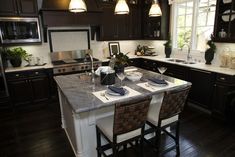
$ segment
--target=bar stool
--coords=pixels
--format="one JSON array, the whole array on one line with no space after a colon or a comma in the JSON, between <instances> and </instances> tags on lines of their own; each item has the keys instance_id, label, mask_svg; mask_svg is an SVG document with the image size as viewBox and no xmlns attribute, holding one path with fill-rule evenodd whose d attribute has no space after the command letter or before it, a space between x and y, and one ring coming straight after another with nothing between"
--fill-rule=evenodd
<instances>
[{"instance_id":1,"label":"bar stool","mask_svg":"<svg viewBox=\"0 0 235 157\"><path fill-rule=\"evenodd\" d=\"M127 144L130 143L128 144L134 145L130 142L136 141L140 144L141 150L141 154L143 154L143 150L144 129L150 102L151 101L151 97L147 96L149 97L135 99L128 102L120 103L115 104L115 107L114 116L110 116L97 120L96 124L97 144L97 151L98 157L101 157L101 155L107 156L105 152L106 150L111 149L112 149L114 157L116 156L119 150L120 146L124 146L124 150L125 149ZM108 144L101 146L101 134L108 142Z\"/></svg>"},{"instance_id":2,"label":"bar stool","mask_svg":"<svg viewBox=\"0 0 235 157\"><path fill-rule=\"evenodd\" d=\"M177 156L181 155L180 154L179 141L179 130L180 120L179 122L180 113L182 112L187 99L188 94L191 87L192 86L189 86L178 90L174 90L165 92L164 95L163 100L161 105L153 104L154 109L150 108L153 106L150 107L147 118L147 122L146 122L150 127L150 129L147 129L145 134L147 134L155 132L155 140L154 147L156 148L157 154L159 157L161 153L164 153L176 148ZM167 133L165 134L169 136L176 142L174 146L162 151L160 150L161 136L161 132ZM175 135L165 129L168 127L173 125L176 125ZM145 139L146 142L152 144L149 140Z\"/></svg>"}]
</instances>

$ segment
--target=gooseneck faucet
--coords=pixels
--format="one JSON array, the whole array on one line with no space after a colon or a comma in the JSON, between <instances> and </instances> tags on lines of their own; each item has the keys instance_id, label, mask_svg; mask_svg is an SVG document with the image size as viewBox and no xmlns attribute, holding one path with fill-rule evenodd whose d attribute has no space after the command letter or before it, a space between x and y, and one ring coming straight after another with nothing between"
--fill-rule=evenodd
<instances>
[{"instance_id":1,"label":"gooseneck faucet","mask_svg":"<svg viewBox=\"0 0 235 157\"><path fill-rule=\"evenodd\" d=\"M88 55L91 61L91 71L92 83L96 82L95 81L95 77L94 66L94 60L92 54L92 50L88 49L90 50L87 50L86 55Z\"/></svg>"},{"instance_id":2,"label":"gooseneck faucet","mask_svg":"<svg viewBox=\"0 0 235 157\"><path fill-rule=\"evenodd\" d=\"M182 48L181 49L182 51L183 47L187 46L188 50L187 55L187 62L191 61L189 60L192 59L192 57L190 53L191 49L190 51L190 45L188 44L183 44Z\"/></svg>"}]
</instances>

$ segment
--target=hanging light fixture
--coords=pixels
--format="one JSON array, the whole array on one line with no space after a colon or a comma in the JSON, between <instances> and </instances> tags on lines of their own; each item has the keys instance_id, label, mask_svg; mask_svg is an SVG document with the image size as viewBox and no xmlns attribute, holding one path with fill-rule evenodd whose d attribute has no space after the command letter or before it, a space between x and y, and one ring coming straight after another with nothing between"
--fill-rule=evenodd
<instances>
[{"instance_id":1,"label":"hanging light fixture","mask_svg":"<svg viewBox=\"0 0 235 157\"><path fill-rule=\"evenodd\" d=\"M118 0L118 1L115 7L115 14L129 14L129 8L126 2L126 0Z\"/></svg>"},{"instance_id":2,"label":"hanging light fixture","mask_svg":"<svg viewBox=\"0 0 235 157\"><path fill-rule=\"evenodd\" d=\"M71 0L69 6L69 11L72 12L76 13L79 12L86 12L87 10L86 4L85 4L84 0Z\"/></svg>"},{"instance_id":3,"label":"hanging light fixture","mask_svg":"<svg viewBox=\"0 0 235 157\"><path fill-rule=\"evenodd\" d=\"M157 4L157 0L153 0L153 2L149 11L149 17L155 17L162 16L162 12L160 7L158 3Z\"/></svg>"}]
</instances>

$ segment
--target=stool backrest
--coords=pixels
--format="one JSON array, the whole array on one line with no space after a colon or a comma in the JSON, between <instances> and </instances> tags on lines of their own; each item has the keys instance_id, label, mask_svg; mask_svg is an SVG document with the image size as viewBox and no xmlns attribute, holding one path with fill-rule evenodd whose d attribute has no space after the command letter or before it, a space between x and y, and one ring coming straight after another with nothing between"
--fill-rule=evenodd
<instances>
[{"instance_id":1,"label":"stool backrest","mask_svg":"<svg viewBox=\"0 0 235 157\"><path fill-rule=\"evenodd\" d=\"M165 92L165 93L161 107L159 115L159 118L160 120L167 119L176 115L177 115L182 112L188 96L188 94L190 90L191 86L188 86L188 87L177 90L174 90Z\"/></svg>"},{"instance_id":2,"label":"stool backrest","mask_svg":"<svg viewBox=\"0 0 235 157\"><path fill-rule=\"evenodd\" d=\"M147 115L151 99L150 95L149 97L144 98L132 100L128 102L122 103L117 103L115 106L114 121L113 130L113 134L114 136L126 133L143 127L146 121L147 117Z\"/></svg>"}]
</instances>

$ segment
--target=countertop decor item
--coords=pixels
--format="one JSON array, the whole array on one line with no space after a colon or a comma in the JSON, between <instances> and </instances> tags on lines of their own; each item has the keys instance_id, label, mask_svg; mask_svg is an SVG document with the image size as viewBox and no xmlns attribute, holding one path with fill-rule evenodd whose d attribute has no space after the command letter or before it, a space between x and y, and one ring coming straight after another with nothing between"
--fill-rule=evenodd
<instances>
[{"instance_id":1,"label":"countertop decor item","mask_svg":"<svg viewBox=\"0 0 235 157\"><path fill-rule=\"evenodd\" d=\"M170 57L172 50L172 42L170 38L169 36L169 38L165 44L164 43L165 48L165 52L166 58L170 58Z\"/></svg>"},{"instance_id":2,"label":"countertop decor item","mask_svg":"<svg viewBox=\"0 0 235 157\"><path fill-rule=\"evenodd\" d=\"M108 43L109 47L110 56L113 57L111 56L116 55L120 53L120 47L119 42L110 42Z\"/></svg>"},{"instance_id":3,"label":"countertop decor item","mask_svg":"<svg viewBox=\"0 0 235 157\"><path fill-rule=\"evenodd\" d=\"M213 36L211 36L211 38L207 43L207 44L209 47L205 52L205 57L206 63L205 64L211 65L211 61L212 61L214 57L214 53L216 52L216 46L213 41L212 38L213 40Z\"/></svg>"},{"instance_id":4,"label":"countertop decor item","mask_svg":"<svg viewBox=\"0 0 235 157\"><path fill-rule=\"evenodd\" d=\"M15 48L11 49L8 51L8 55L10 62L11 63L13 67L17 67L21 66L22 60L23 59L27 61L28 57L30 56L25 50L20 47Z\"/></svg>"},{"instance_id":5,"label":"countertop decor item","mask_svg":"<svg viewBox=\"0 0 235 157\"><path fill-rule=\"evenodd\" d=\"M125 54L120 52L120 53L115 56L115 64L114 68L116 73L124 72L124 67L128 65L129 59L129 57L127 55L128 53Z\"/></svg>"}]
</instances>

